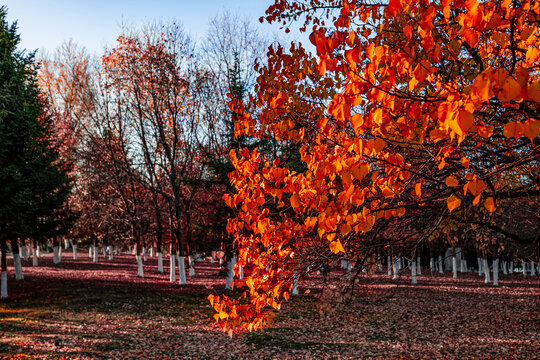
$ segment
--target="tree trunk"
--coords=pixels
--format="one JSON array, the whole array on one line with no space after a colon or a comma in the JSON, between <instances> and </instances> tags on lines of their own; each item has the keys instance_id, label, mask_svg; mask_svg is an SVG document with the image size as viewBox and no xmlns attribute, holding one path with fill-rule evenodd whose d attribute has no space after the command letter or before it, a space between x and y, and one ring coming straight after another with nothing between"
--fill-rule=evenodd
<instances>
[{"instance_id":1,"label":"tree trunk","mask_svg":"<svg viewBox=\"0 0 540 360\"><path fill-rule=\"evenodd\" d=\"M416 263L417 267L417 275L421 275L421 257L419 256L418 255Z\"/></svg>"},{"instance_id":2,"label":"tree trunk","mask_svg":"<svg viewBox=\"0 0 540 360\"><path fill-rule=\"evenodd\" d=\"M417 283L417 266L416 261L412 261L411 270L411 284L416 285Z\"/></svg>"},{"instance_id":3,"label":"tree trunk","mask_svg":"<svg viewBox=\"0 0 540 360\"><path fill-rule=\"evenodd\" d=\"M93 246L92 244L90 245L89 246L88 254L90 259L93 259Z\"/></svg>"},{"instance_id":4,"label":"tree trunk","mask_svg":"<svg viewBox=\"0 0 540 360\"><path fill-rule=\"evenodd\" d=\"M493 260L493 286L498 286L498 282L499 264L499 259L497 258Z\"/></svg>"},{"instance_id":5,"label":"tree trunk","mask_svg":"<svg viewBox=\"0 0 540 360\"><path fill-rule=\"evenodd\" d=\"M232 284L234 277L234 269L236 262L236 258L234 255L227 263L227 273L225 289L232 290Z\"/></svg>"},{"instance_id":6,"label":"tree trunk","mask_svg":"<svg viewBox=\"0 0 540 360\"><path fill-rule=\"evenodd\" d=\"M27 245L23 242L22 242L20 247L21 251L21 255L24 261L27 261L28 259L28 254L26 246Z\"/></svg>"},{"instance_id":7,"label":"tree trunk","mask_svg":"<svg viewBox=\"0 0 540 360\"><path fill-rule=\"evenodd\" d=\"M170 258L170 282L176 282L176 276L175 269L176 271L176 266L175 262L176 256L172 250L171 249Z\"/></svg>"},{"instance_id":8,"label":"tree trunk","mask_svg":"<svg viewBox=\"0 0 540 360\"><path fill-rule=\"evenodd\" d=\"M179 277L179 284L181 285L185 285L187 284L185 268L185 257L183 256L178 256Z\"/></svg>"},{"instance_id":9,"label":"tree trunk","mask_svg":"<svg viewBox=\"0 0 540 360\"><path fill-rule=\"evenodd\" d=\"M485 276L485 283L489 283L490 281L490 270L487 256L484 256L483 261L483 269Z\"/></svg>"},{"instance_id":10,"label":"tree trunk","mask_svg":"<svg viewBox=\"0 0 540 360\"><path fill-rule=\"evenodd\" d=\"M455 248L456 247L452 246L452 268L453 278L456 279L457 277L457 261L456 257Z\"/></svg>"},{"instance_id":11,"label":"tree trunk","mask_svg":"<svg viewBox=\"0 0 540 360\"><path fill-rule=\"evenodd\" d=\"M195 262L192 255L188 256L188 261L189 273L189 277L194 277L196 276L195 271Z\"/></svg>"},{"instance_id":12,"label":"tree trunk","mask_svg":"<svg viewBox=\"0 0 540 360\"><path fill-rule=\"evenodd\" d=\"M1 298L8 298L7 279L7 244L5 239L1 244L1 262L0 267L1 265L0 286L0 293Z\"/></svg>"},{"instance_id":13,"label":"tree trunk","mask_svg":"<svg viewBox=\"0 0 540 360\"><path fill-rule=\"evenodd\" d=\"M387 255L387 267L388 269L387 274L388 276L392 276L392 268L391 255Z\"/></svg>"},{"instance_id":14,"label":"tree trunk","mask_svg":"<svg viewBox=\"0 0 540 360\"><path fill-rule=\"evenodd\" d=\"M21 259L19 251L19 244L17 240L12 240L11 242L12 246L13 258L15 273L15 279L17 280L21 280L24 278L22 268Z\"/></svg>"},{"instance_id":15,"label":"tree trunk","mask_svg":"<svg viewBox=\"0 0 540 360\"><path fill-rule=\"evenodd\" d=\"M78 255L77 250L78 246L75 242L72 246L73 252L73 260L78 260Z\"/></svg>"},{"instance_id":16,"label":"tree trunk","mask_svg":"<svg viewBox=\"0 0 540 360\"><path fill-rule=\"evenodd\" d=\"M241 265L239 265L239 279L242 280L244 279L244 273L243 266Z\"/></svg>"},{"instance_id":17,"label":"tree trunk","mask_svg":"<svg viewBox=\"0 0 540 360\"><path fill-rule=\"evenodd\" d=\"M291 294L296 295L300 294L299 293L298 288L298 272L296 269L293 273L293 288L291 292Z\"/></svg>"},{"instance_id":18,"label":"tree trunk","mask_svg":"<svg viewBox=\"0 0 540 360\"><path fill-rule=\"evenodd\" d=\"M36 248L36 254L37 258L40 258L41 254L41 248L39 243L37 243Z\"/></svg>"},{"instance_id":19,"label":"tree trunk","mask_svg":"<svg viewBox=\"0 0 540 360\"><path fill-rule=\"evenodd\" d=\"M527 269L526 262L523 260L521 261L522 265L522 270L523 276L526 276L527 274Z\"/></svg>"},{"instance_id":20,"label":"tree trunk","mask_svg":"<svg viewBox=\"0 0 540 360\"><path fill-rule=\"evenodd\" d=\"M147 252L146 247L143 247L142 251L143 257L143 259L146 263L147 259Z\"/></svg>"},{"instance_id":21,"label":"tree trunk","mask_svg":"<svg viewBox=\"0 0 540 360\"><path fill-rule=\"evenodd\" d=\"M32 247L32 263L33 267L37 267L38 265L38 259L36 255L36 241L32 241L31 243Z\"/></svg>"},{"instance_id":22,"label":"tree trunk","mask_svg":"<svg viewBox=\"0 0 540 360\"><path fill-rule=\"evenodd\" d=\"M442 255L439 255L438 258L438 264L439 270L439 274L444 274L443 262Z\"/></svg>"},{"instance_id":23,"label":"tree trunk","mask_svg":"<svg viewBox=\"0 0 540 360\"><path fill-rule=\"evenodd\" d=\"M482 276L483 271L482 266L483 263L481 258L479 257L477 257L478 267L478 275L481 276Z\"/></svg>"},{"instance_id":24,"label":"tree trunk","mask_svg":"<svg viewBox=\"0 0 540 360\"><path fill-rule=\"evenodd\" d=\"M96 242L94 238L94 244L92 246L93 261L94 263L98 263L99 259L99 251L96 245Z\"/></svg>"},{"instance_id":25,"label":"tree trunk","mask_svg":"<svg viewBox=\"0 0 540 360\"><path fill-rule=\"evenodd\" d=\"M397 257L393 265L393 276L392 280L398 280L399 278L399 271L400 259L401 258Z\"/></svg>"},{"instance_id":26,"label":"tree trunk","mask_svg":"<svg viewBox=\"0 0 540 360\"><path fill-rule=\"evenodd\" d=\"M137 277L142 278L144 278L143 262L140 255L139 250L136 255L136 259L138 268Z\"/></svg>"},{"instance_id":27,"label":"tree trunk","mask_svg":"<svg viewBox=\"0 0 540 360\"><path fill-rule=\"evenodd\" d=\"M161 251L160 250L157 254L158 260L158 272L160 273L164 273L163 264L163 255Z\"/></svg>"},{"instance_id":28,"label":"tree trunk","mask_svg":"<svg viewBox=\"0 0 540 360\"><path fill-rule=\"evenodd\" d=\"M509 268L508 272L510 273L508 274L513 274L514 270L514 266L513 261L510 261Z\"/></svg>"},{"instance_id":29,"label":"tree trunk","mask_svg":"<svg viewBox=\"0 0 540 360\"><path fill-rule=\"evenodd\" d=\"M507 267L507 261L505 260L503 261L502 262L502 270L504 275L507 275L508 274Z\"/></svg>"},{"instance_id":30,"label":"tree trunk","mask_svg":"<svg viewBox=\"0 0 540 360\"><path fill-rule=\"evenodd\" d=\"M531 276L535 276L535 265L534 261L531 261L530 263L530 267L531 271L529 272L531 272Z\"/></svg>"}]
</instances>

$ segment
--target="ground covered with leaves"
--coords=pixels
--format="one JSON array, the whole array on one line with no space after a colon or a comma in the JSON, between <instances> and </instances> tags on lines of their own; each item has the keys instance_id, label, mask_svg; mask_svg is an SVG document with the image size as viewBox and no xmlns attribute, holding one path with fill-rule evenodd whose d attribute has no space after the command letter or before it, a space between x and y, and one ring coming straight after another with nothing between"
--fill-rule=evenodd
<instances>
[{"instance_id":1,"label":"ground covered with leaves","mask_svg":"<svg viewBox=\"0 0 540 360\"><path fill-rule=\"evenodd\" d=\"M54 265L50 254L40 258L40 267L33 268L30 261L24 263L24 280L16 280L9 274L9 299L0 300L0 358L43 359L366 359L531 359L540 358L540 277L524 277L519 274L503 276L498 288L486 285L477 274L461 274L457 281L448 276L421 275L417 286L410 286L406 275L397 283L382 273L362 276L353 297L338 303L332 302L339 289L322 291L318 278L305 279L301 284L301 295L292 298L276 315L274 323L268 328L257 332L236 334L231 338L212 321L212 311L205 297L223 292L224 280L217 265L206 260L197 264L197 277L188 280L188 287L169 283L168 275L157 273L157 259L148 259L145 265L145 279L136 278L136 258L124 255L95 264L85 256L76 261L64 258L61 264Z\"/></svg>"}]
</instances>

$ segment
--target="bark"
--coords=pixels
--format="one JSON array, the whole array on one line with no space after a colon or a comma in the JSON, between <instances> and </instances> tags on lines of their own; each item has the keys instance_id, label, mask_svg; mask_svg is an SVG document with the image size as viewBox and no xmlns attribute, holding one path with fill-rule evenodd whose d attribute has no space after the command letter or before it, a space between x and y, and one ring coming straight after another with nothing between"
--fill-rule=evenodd
<instances>
[{"instance_id":1,"label":"bark","mask_svg":"<svg viewBox=\"0 0 540 360\"><path fill-rule=\"evenodd\" d=\"M497 258L493 260L493 286L498 286L498 281L499 263L499 259Z\"/></svg>"},{"instance_id":2,"label":"bark","mask_svg":"<svg viewBox=\"0 0 540 360\"><path fill-rule=\"evenodd\" d=\"M531 261L530 264L530 268L531 276L535 276L535 265L534 261Z\"/></svg>"},{"instance_id":3,"label":"bark","mask_svg":"<svg viewBox=\"0 0 540 360\"><path fill-rule=\"evenodd\" d=\"M1 261L0 268L1 266L0 285L0 294L1 298L8 298L7 277L7 244L5 240L1 243Z\"/></svg>"},{"instance_id":4,"label":"bark","mask_svg":"<svg viewBox=\"0 0 540 360\"><path fill-rule=\"evenodd\" d=\"M158 260L158 272L160 273L164 273L163 266L163 256L162 252L158 252L157 254Z\"/></svg>"},{"instance_id":5,"label":"bark","mask_svg":"<svg viewBox=\"0 0 540 360\"><path fill-rule=\"evenodd\" d=\"M78 255L77 250L78 246L77 244L73 244L72 246L73 252L73 258L74 260L78 260Z\"/></svg>"},{"instance_id":6,"label":"bark","mask_svg":"<svg viewBox=\"0 0 540 360\"><path fill-rule=\"evenodd\" d=\"M180 256L178 257L179 277L179 284L181 285L185 285L187 284L185 268L185 258L184 256Z\"/></svg>"},{"instance_id":7,"label":"bark","mask_svg":"<svg viewBox=\"0 0 540 360\"><path fill-rule=\"evenodd\" d=\"M172 251L171 250L170 259L170 282L176 282L176 276L175 269L176 271L175 259L176 257Z\"/></svg>"},{"instance_id":8,"label":"bark","mask_svg":"<svg viewBox=\"0 0 540 360\"><path fill-rule=\"evenodd\" d=\"M421 275L421 257L419 256L418 255L416 263L417 269L417 275Z\"/></svg>"},{"instance_id":9,"label":"bark","mask_svg":"<svg viewBox=\"0 0 540 360\"><path fill-rule=\"evenodd\" d=\"M295 270L293 274L293 288L291 292L291 294L296 295L300 294L299 293L298 288L298 271Z\"/></svg>"},{"instance_id":10,"label":"bark","mask_svg":"<svg viewBox=\"0 0 540 360\"><path fill-rule=\"evenodd\" d=\"M234 255L227 263L227 273L225 289L232 290L232 284L234 277L234 269L236 262L236 258Z\"/></svg>"},{"instance_id":11,"label":"bark","mask_svg":"<svg viewBox=\"0 0 540 360\"><path fill-rule=\"evenodd\" d=\"M490 281L490 270L489 266L488 259L489 258L485 257L483 259L483 268L485 276L485 283L489 283Z\"/></svg>"},{"instance_id":12,"label":"bark","mask_svg":"<svg viewBox=\"0 0 540 360\"><path fill-rule=\"evenodd\" d=\"M399 270L400 258L397 258L394 263L393 266L393 276L392 280L398 280L399 278Z\"/></svg>"},{"instance_id":13,"label":"bark","mask_svg":"<svg viewBox=\"0 0 540 360\"><path fill-rule=\"evenodd\" d=\"M194 277L196 276L195 271L195 262L193 258L194 257L190 255L189 257L188 255L188 261L189 273L189 277Z\"/></svg>"},{"instance_id":14,"label":"bark","mask_svg":"<svg viewBox=\"0 0 540 360\"><path fill-rule=\"evenodd\" d=\"M142 261L141 256L137 252L136 258L138 269L137 277L142 278L144 278L143 262Z\"/></svg>"},{"instance_id":15,"label":"bark","mask_svg":"<svg viewBox=\"0 0 540 360\"><path fill-rule=\"evenodd\" d=\"M387 273L388 276L392 276L392 270L391 255L388 255L387 258L387 266L388 270Z\"/></svg>"},{"instance_id":16,"label":"bark","mask_svg":"<svg viewBox=\"0 0 540 360\"><path fill-rule=\"evenodd\" d=\"M478 275L481 276L482 276L483 271L482 268L482 259L479 257L477 257L478 267Z\"/></svg>"},{"instance_id":17,"label":"bark","mask_svg":"<svg viewBox=\"0 0 540 360\"><path fill-rule=\"evenodd\" d=\"M416 285L417 283L417 266L416 261L412 261L411 272L411 284Z\"/></svg>"},{"instance_id":18,"label":"bark","mask_svg":"<svg viewBox=\"0 0 540 360\"><path fill-rule=\"evenodd\" d=\"M442 274L444 273L442 257L442 255L439 255L438 259L439 273Z\"/></svg>"},{"instance_id":19,"label":"bark","mask_svg":"<svg viewBox=\"0 0 540 360\"><path fill-rule=\"evenodd\" d=\"M452 246L452 268L453 278L456 279L457 277L457 261L456 257L455 248L456 247Z\"/></svg>"},{"instance_id":20,"label":"bark","mask_svg":"<svg viewBox=\"0 0 540 360\"><path fill-rule=\"evenodd\" d=\"M523 259L521 262L522 262L522 270L523 276L526 276L527 274L527 268L526 263Z\"/></svg>"}]
</instances>

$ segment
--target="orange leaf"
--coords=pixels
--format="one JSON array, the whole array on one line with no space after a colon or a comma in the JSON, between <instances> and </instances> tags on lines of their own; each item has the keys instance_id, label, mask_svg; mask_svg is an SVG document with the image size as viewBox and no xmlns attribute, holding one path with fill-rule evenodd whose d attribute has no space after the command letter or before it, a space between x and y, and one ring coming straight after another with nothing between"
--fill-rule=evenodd
<instances>
[{"instance_id":1,"label":"orange leaf","mask_svg":"<svg viewBox=\"0 0 540 360\"><path fill-rule=\"evenodd\" d=\"M401 0L389 0L387 9L393 17L394 16L397 14L402 12L403 11L403 7L401 3Z\"/></svg>"},{"instance_id":2,"label":"orange leaf","mask_svg":"<svg viewBox=\"0 0 540 360\"><path fill-rule=\"evenodd\" d=\"M459 207L461 204L461 200L455 196L450 196L447 200L447 204L448 208L450 211L451 212L455 209Z\"/></svg>"},{"instance_id":3,"label":"orange leaf","mask_svg":"<svg viewBox=\"0 0 540 360\"><path fill-rule=\"evenodd\" d=\"M422 183L417 183L415 186L415 192L417 197L421 197L421 191L422 193L421 186L422 188Z\"/></svg>"},{"instance_id":4,"label":"orange leaf","mask_svg":"<svg viewBox=\"0 0 540 360\"><path fill-rule=\"evenodd\" d=\"M344 223L340 225L340 230L343 236L345 236L349 233L350 233L352 229L350 225L348 223Z\"/></svg>"},{"instance_id":5,"label":"orange leaf","mask_svg":"<svg viewBox=\"0 0 540 360\"><path fill-rule=\"evenodd\" d=\"M297 194L293 194L290 199L291 205L295 211L300 205L300 199L298 195Z\"/></svg>"},{"instance_id":6,"label":"orange leaf","mask_svg":"<svg viewBox=\"0 0 540 360\"><path fill-rule=\"evenodd\" d=\"M454 187L458 186L459 183L455 176L448 176L446 179L446 185L449 187Z\"/></svg>"},{"instance_id":7,"label":"orange leaf","mask_svg":"<svg viewBox=\"0 0 540 360\"><path fill-rule=\"evenodd\" d=\"M481 194L480 194L476 196L473 201L473 205L476 206L479 202L481 198Z\"/></svg>"},{"instance_id":8,"label":"orange leaf","mask_svg":"<svg viewBox=\"0 0 540 360\"><path fill-rule=\"evenodd\" d=\"M511 121L504 126L503 135L507 138L517 138L521 137L522 133L521 124L517 122L513 121Z\"/></svg>"},{"instance_id":9,"label":"orange leaf","mask_svg":"<svg viewBox=\"0 0 540 360\"><path fill-rule=\"evenodd\" d=\"M484 203L484 207L491 213L493 213L495 210L496 209L493 198L492 197L488 197L485 201Z\"/></svg>"},{"instance_id":10,"label":"orange leaf","mask_svg":"<svg viewBox=\"0 0 540 360\"><path fill-rule=\"evenodd\" d=\"M464 157L462 157L460 161L462 165L464 168L469 169L470 160L468 158Z\"/></svg>"}]
</instances>

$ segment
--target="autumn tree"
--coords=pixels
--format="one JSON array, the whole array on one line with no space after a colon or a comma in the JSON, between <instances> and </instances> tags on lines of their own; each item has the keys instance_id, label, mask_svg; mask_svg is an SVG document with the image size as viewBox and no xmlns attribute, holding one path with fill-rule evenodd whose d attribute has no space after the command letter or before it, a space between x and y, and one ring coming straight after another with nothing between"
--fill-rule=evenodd
<instances>
[{"instance_id":1,"label":"autumn tree","mask_svg":"<svg viewBox=\"0 0 540 360\"><path fill-rule=\"evenodd\" d=\"M292 43L288 51L277 45L270 48L268 63L260 66L256 97L249 100L258 110L256 117L239 102L232 107L242 115L236 125L236 134L266 137L298 144L305 169L296 172L287 169L279 158L261 157L258 151L243 150L230 153L236 170L232 176L237 193L226 197L226 202L240 212L228 225L240 249L240 264L249 258L256 264L252 275L238 286L245 285L248 304L227 298L210 297L224 327L242 325L254 330L272 317L271 308L278 308L292 288L291 278L306 248L326 248L328 257L364 257L363 238L385 219L423 219L437 208L439 216L486 228L523 243L535 242L535 237L520 236L488 221L467 216L467 209L474 208L490 220L509 199L538 200L538 137L539 133L538 106L540 99L538 29L539 4L530 2L454 1L371 2L318 0L295 2L280 0L267 9L265 20L286 25L298 20L302 31L310 30L310 40L316 49L314 55L298 43ZM436 229L436 221L418 230L423 238Z\"/></svg>"}]
</instances>

